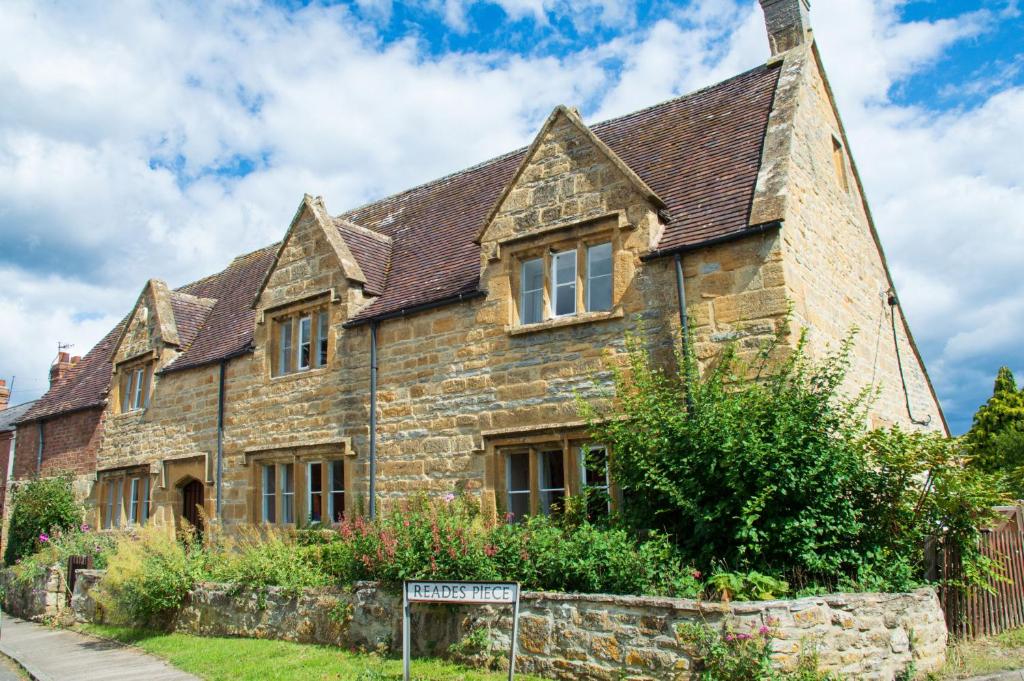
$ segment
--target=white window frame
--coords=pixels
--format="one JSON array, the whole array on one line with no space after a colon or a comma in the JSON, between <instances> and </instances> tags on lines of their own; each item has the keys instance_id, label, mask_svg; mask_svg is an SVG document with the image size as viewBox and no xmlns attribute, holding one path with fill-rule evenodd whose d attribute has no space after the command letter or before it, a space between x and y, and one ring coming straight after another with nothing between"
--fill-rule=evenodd
<instances>
[{"instance_id":1,"label":"white window frame","mask_svg":"<svg viewBox=\"0 0 1024 681\"><path fill-rule=\"evenodd\" d=\"M327 462L328 467L327 472L328 479L327 490L328 501L327 506L331 523L339 522L339 510L341 515L344 515L345 489L345 485L346 479L343 460L335 460ZM336 466L341 468L341 488L337 490L334 486L335 480L334 472ZM335 503L335 495L340 493L341 508L338 509Z\"/></svg>"},{"instance_id":2,"label":"white window frame","mask_svg":"<svg viewBox=\"0 0 1024 681\"><path fill-rule=\"evenodd\" d=\"M293 349L292 318L279 319L278 344L278 375L285 375L291 372L291 354Z\"/></svg>"},{"instance_id":3,"label":"white window frame","mask_svg":"<svg viewBox=\"0 0 1024 681\"><path fill-rule=\"evenodd\" d=\"M608 511L611 512L611 496L610 473L609 454L607 445L601 444L584 444L579 447L579 476L581 491L594 490L603 491L607 498ZM594 450L602 450L604 453L604 477L603 484L590 484L587 478L587 458Z\"/></svg>"},{"instance_id":4,"label":"white window frame","mask_svg":"<svg viewBox=\"0 0 1024 681\"><path fill-rule=\"evenodd\" d=\"M124 477L115 478L115 483L112 489L116 489L116 494L113 498L112 519L112 528L119 528L121 525L121 512L123 507Z\"/></svg>"},{"instance_id":5,"label":"white window frame","mask_svg":"<svg viewBox=\"0 0 1024 681\"><path fill-rule=\"evenodd\" d=\"M281 500L280 517L280 524L295 524L295 477L294 464L290 463L282 463L277 467L279 472L279 483Z\"/></svg>"},{"instance_id":6,"label":"white window frame","mask_svg":"<svg viewBox=\"0 0 1024 681\"><path fill-rule=\"evenodd\" d=\"M131 401L133 390L133 385L134 371L128 371L127 381L125 387L125 393L122 397L122 412L125 413L131 411Z\"/></svg>"},{"instance_id":7,"label":"white window frame","mask_svg":"<svg viewBox=\"0 0 1024 681\"><path fill-rule=\"evenodd\" d=\"M595 311L591 302L591 293L595 282L599 280L607 280L609 296L609 306L607 309L611 309L613 305L614 273L614 252L610 241L589 245L586 247L586 298L585 302L586 312ZM609 273L595 276L594 277L592 265L593 260L591 256L596 249L607 246L609 254Z\"/></svg>"},{"instance_id":8,"label":"white window frame","mask_svg":"<svg viewBox=\"0 0 1024 681\"><path fill-rule=\"evenodd\" d=\"M139 504L138 498L140 478L134 477L130 479L129 493L130 497L129 503L128 524L133 525L138 524Z\"/></svg>"},{"instance_id":9,"label":"white window frame","mask_svg":"<svg viewBox=\"0 0 1024 681\"><path fill-rule=\"evenodd\" d=\"M532 515L532 491L530 481L531 454L528 450L524 451L510 451L505 454L506 474L506 490L508 509L510 513L513 505L511 501L514 495L525 495L526 500L527 516ZM512 484L512 460L514 456L521 456L525 457L527 469L527 474L526 487L523 489L513 489ZM513 517L513 522L520 522L526 518Z\"/></svg>"},{"instance_id":10,"label":"white window frame","mask_svg":"<svg viewBox=\"0 0 1024 681\"><path fill-rule=\"evenodd\" d=\"M149 519L151 510L150 503L150 479L147 474L143 479L143 493L141 507L141 517L140 524L145 525Z\"/></svg>"},{"instance_id":11,"label":"white window frame","mask_svg":"<svg viewBox=\"0 0 1024 681\"><path fill-rule=\"evenodd\" d=\"M520 280L520 323L524 325L538 323L544 320L545 307L544 302L544 260L542 256L537 258L532 258L521 261L519 274ZM540 319L529 321L526 320L527 305L526 303L528 294L539 294L540 298ZM539 287L534 289L527 289L527 278L525 273L527 265L531 264L539 262L541 275Z\"/></svg>"},{"instance_id":12,"label":"white window frame","mask_svg":"<svg viewBox=\"0 0 1024 681\"><path fill-rule=\"evenodd\" d=\"M550 279L551 283L550 312L552 318L568 317L578 314L577 288L578 270L578 253L576 247L551 254ZM558 313L559 289L565 289L571 287L572 295L572 310L568 312ZM572 263L572 274L571 281L560 282L558 278L558 264L563 259L569 259Z\"/></svg>"},{"instance_id":13,"label":"white window frame","mask_svg":"<svg viewBox=\"0 0 1024 681\"><path fill-rule=\"evenodd\" d=\"M548 497L551 493L561 492L563 503L563 512L564 510L564 501L567 495L566 490L567 477L565 474L565 453L563 449L546 448L538 447L537 452L539 507L540 512L545 515L551 515L551 509ZM562 472L562 487L553 487L545 486L547 474L546 475L547 468L544 460L546 455L557 453Z\"/></svg>"},{"instance_id":14,"label":"white window frame","mask_svg":"<svg viewBox=\"0 0 1024 681\"><path fill-rule=\"evenodd\" d=\"M329 336L329 314L327 310L320 310L317 314L317 324L316 367L322 367L327 365L329 358L329 346L328 342Z\"/></svg>"},{"instance_id":15,"label":"white window frame","mask_svg":"<svg viewBox=\"0 0 1024 681\"><path fill-rule=\"evenodd\" d=\"M304 371L310 369L311 365L313 345L312 340L312 316L307 314L298 318L298 343L296 347L296 363L297 371ZM303 354L305 348L305 362L303 362Z\"/></svg>"},{"instance_id":16,"label":"white window frame","mask_svg":"<svg viewBox=\"0 0 1024 681\"><path fill-rule=\"evenodd\" d=\"M323 478L325 462L321 461L310 461L306 463L306 517L309 522L316 522L323 523L325 511ZM312 518L313 508L313 494L319 494L321 499L320 512L320 518L315 520ZM320 492L314 492L313 487L314 477L312 473L312 468L316 465L320 466L320 471L318 476L314 476L320 481Z\"/></svg>"},{"instance_id":17,"label":"white window frame","mask_svg":"<svg viewBox=\"0 0 1024 681\"><path fill-rule=\"evenodd\" d=\"M276 504L277 484L277 466L274 464L264 464L261 470L261 512L262 522L273 524L277 522Z\"/></svg>"},{"instance_id":18,"label":"white window frame","mask_svg":"<svg viewBox=\"0 0 1024 681\"><path fill-rule=\"evenodd\" d=\"M138 410L142 408L144 399L143 390L145 382L145 378L146 366L140 366L133 370L133 374L135 383L132 401L132 410Z\"/></svg>"}]
</instances>

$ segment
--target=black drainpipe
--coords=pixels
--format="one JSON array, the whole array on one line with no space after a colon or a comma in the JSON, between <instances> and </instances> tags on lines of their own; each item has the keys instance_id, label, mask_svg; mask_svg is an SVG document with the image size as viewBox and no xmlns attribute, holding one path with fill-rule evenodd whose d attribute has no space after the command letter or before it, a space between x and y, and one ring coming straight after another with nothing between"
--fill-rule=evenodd
<instances>
[{"instance_id":1,"label":"black drainpipe","mask_svg":"<svg viewBox=\"0 0 1024 681\"><path fill-rule=\"evenodd\" d=\"M371 520L376 519L376 479L377 457L376 453L377 439L377 375L378 371L377 354L377 339L378 321L372 321L370 327L370 419L369 466L369 515Z\"/></svg>"},{"instance_id":2,"label":"black drainpipe","mask_svg":"<svg viewBox=\"0 0 1024 681\"><path fill-rule=\"evenodd\" d=\"M219 379L217 425L216 483L216 513L218 521L222 521L222 492L223 470L223 451L225 388L226 362L221 360L219 366Z\"/></svg>"},{"instance_id":3,"label":"black drainpipe","mask_svg":"<svg viewBox=\"0 0 1024 681\"><path fill-rule=\"evenodd\" d=\"M688 408L692 407L690 391L691 386L690 363L688 343L689 339L688 318L686 310L685 293L685 288L681 253L677 252L674 256L677 294L681 329L681 335L683 370L685 385L685 397Z\"/></svg>"},{"instance_id":4,"label":"black drainpipe","mask_svg":"<svg viewBox=\"0 0 1024 681\"><path fill-rule=\"evenodd\" d=\"M38 436L37 459L37 474L41 474L41 468L43 456L44 444L44 421L41 419L37 422L38 426Z\"/></svg>"}]
</instances>

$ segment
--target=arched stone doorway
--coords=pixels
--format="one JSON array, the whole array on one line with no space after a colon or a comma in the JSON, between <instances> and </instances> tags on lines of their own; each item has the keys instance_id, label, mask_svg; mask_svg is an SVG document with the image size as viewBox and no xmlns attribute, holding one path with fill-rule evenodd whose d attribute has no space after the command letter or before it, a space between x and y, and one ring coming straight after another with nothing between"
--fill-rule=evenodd
<instances>
[{"instance_id":1,"label":"arched stone doorway","mask_svg":"<svg viewBox=\"0 0 1024 681\"><path fill-rule=\"evenodd\" d=\"M197 535L201 536L204 530L203 517L200 509L204 507L204 492L205 486L200 481L193 478L181 487L182 502L181 513L181 518L185 520L195 528Z\"/></svg>"}]
</instances>

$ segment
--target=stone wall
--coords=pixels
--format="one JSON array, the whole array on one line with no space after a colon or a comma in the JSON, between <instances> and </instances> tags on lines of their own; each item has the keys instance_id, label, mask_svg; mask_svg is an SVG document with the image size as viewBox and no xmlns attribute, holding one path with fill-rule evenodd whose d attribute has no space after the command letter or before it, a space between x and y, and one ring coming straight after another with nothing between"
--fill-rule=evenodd
<instances>
[{"instance_id":1,"label":"stone wall","mask_svg":"<svg viewBox=\"0 0 1024 681\"><path fill-rule=\"evenodd\" d=\"M777 106L792 109L792 143L788 174L788 190L782 235L787 295L794 303L794 325L808 328L812 352L819 355L836 347L843 338L856 328L847 389L851 394L870 384L879 390L871 411L872 427L898 424L908 429L921 426L911 422L901 381L896 349L898 345L914 420L928 422L924 429L942 431L945 427L922 365L907 334L902 308L889 306L890 281L842 127L835 111L824 75L813 49L801 47L787 56L786 70L799 69L798 82L777 98ZM893 314L896 331L893 335Z\"/></svg>"},{"instance_id":2,"label":"stone wall","mask_svg":"<svg viewBox=\"0 0 1024 681\"><path fill-rule=\"evenodd\" d=\"M62 572L57 566L53 566L44 574L27 583L17 581L10 570L0 570L0 589L2 589L4 612L29 620L42 621L56 618L66 610L66 594Z\"/></svg>"},{"instance_id":3,"label":"stone wall","mask_svg":"<svg viewBox=\"0 0 1024 681\"><path fill-rule=\"evenodd\" d=\"M792 600L723 604L664 598L525 592L521 604L517 669L557 679L601 681L622 678L674 681L692 678L700 665L679 635L680 624L705 622L714 628L727 624L738 632L768 624L776 628L774 661L782 668L792 668L803 656L816 655L822 668L849 678L892 680L912 663L919 672L936 670L944 663L947 632L937 597L931 588L904 594L841 594ZM198 635L267 638L401 653L401 597L372 583L357 583L350 590L310 589L292 595L275 586L259 592L206 583L195 589L172 623L175 630ZM465 662L492 666L504 663L510 643L511 615L509 607L417 606L413 608L414 655L446 656L450 648L480 628L488 630L489 649L460 651L457 656ZM79 622L102 618L89 594L102 572L81 571L71 606Z\"/></svg>"}]
</instances>

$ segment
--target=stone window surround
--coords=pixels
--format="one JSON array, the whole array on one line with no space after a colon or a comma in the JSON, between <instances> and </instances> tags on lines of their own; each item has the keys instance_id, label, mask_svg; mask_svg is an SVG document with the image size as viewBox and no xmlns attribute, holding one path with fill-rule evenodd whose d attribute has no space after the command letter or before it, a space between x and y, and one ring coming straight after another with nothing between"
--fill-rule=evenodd
<instances>
[{"instance_id":1,"label":"stone window surround","mask_svg":"<svg viewBox=\"0 0 1024 681\"><path fill-rule=\"evenodd\" d=\"M271 381L288 380L296 377L324 372L332 365L332 352L336 346L331 331L333 323L331 306L336 301L332 290L328 290L263 310L260 323L267 323L267 335L265 369ZM293 368L285 373L279 373L279 334L280 324L285 318L289 318L292 325L292 338ZM299 350L299 319L308 315L311 320L311 363L308 368L298 369L297 365ZM318 318L320 312L326 312L328 317L327 326L327 362L318 366L319 348L319 327Z\"/></svg>"},{"instance_id":2,"label":"stone window surround","mask_svg":"<svg viewBox=\"0 0 1024 681\"><path fill-rule=\"evenodd\" d=\"M594 442L585 429L572 429L559 432L552 432L546 428L547 432L528 433L520 435L513 435L489 437L487 443L492 465L488 467L498 507L507 513L509 507L507 469L507 455L518 453L529 453L530 502L532 516L540 513L540 485L539 452L557 449L562 451L566 498L581 495L583 474L580 455L583 447L603 446ZM615 481L609 480L610 509L618 508L621 502L621 496ZM605 446L610 458L611 447Z\"/></svg>"},{"instance_id":3,"label":"stone window surround","mask_svg":"<svg viewBox=\"0 0 1024 681\"><path fill-rule=\"evenodd\" d=\"M335 461L342 461L344 481L343 497L344 501L343 513L348 516L354 511L353 488L353 479L355 464L355 456L347 437L337 441L325 444L299 445L284 445L280 447L246 451L244 465L250 466L250 486L249 515L252 524L263 524L263 465L293 464L293 500L296 523L281 523L282 513L280 486L280 469L275 470L275 522L270 524L281 527L294 527L307 524L306 513L308 506L307 464L312 463L328 464ZM326 465L321 468L322 483L325 503L328 499L330 466Z\"/></svg>"},{"instance_id":4,"label":"stone window surround","mask_svg":"<svg viewBox=\"0 0 1024 681\"><path fill-rule=\"evenodd\" d=\"M624 313L619 302L623 293L616 283L615 271L617 258L622 249L622 230L633 228L619 212L547 229L540 234L520 235L497 244L497 256L508 261L509 318L505 331L511 335L531 333L544 330L623 317ZM611 242L612 256L612 305L610 310L592 312L586 310L586 271L587 247ZM551 253L576 249L576 314L553 317L551 309ZM544 258L543 306L545 318L538 323L522 324L520 313L521 266L523 262L539 257Z\"/></svg>"},{"instance_id":5,"label":"stone window surround","mask_svg":"<svg viewBox=\"0 0 1024 681\"><path fill-rule=\"evenodd\" d=\"M836 181L840 189L846 194L850 194L850 171L848 167L848 159L845 146L839 135L833 133L830 135L832 150L833 162L835 171Z\"/></svg>"},{"instance_id":6,"label":"stone window surround","mask_svg":"<svg viewBox=\"0 0 1024 681\"><path fill-rule=\"evenodd\" d=\"M115 407L115 415L122 415L143 413L149 406L152 394L158 355L155 351L150 351L125 360L115 366L112 384L116 389L116 394L112 402ZM144 368L144 374L145 386L141 395L141 406L132 406L126 410L125 393L130 388L130 393L135 393L136 389L135 381L136 373L139 368ZM129 399L134 399L132 395L128 395Z\"/></svg>"},{"instance_id":7,"label":"stone window surround","mask_svg":"<svg viewBox=\"0 0 1024 681\"><path fill-rule=\"evenodd\" d=\"M154 484L154 477L146 464L97 472L96 481L97 496L96 519L95 527L104 530L115 530L126 527L146 524L153 514L152 496ZM116 506L117 523L109 522L108 512L111 494L118 484L120 488ZM133 480L138 480L135 498L138 522L130 523L131 503L131 488Z\"/></svg>"}]
</instances>

